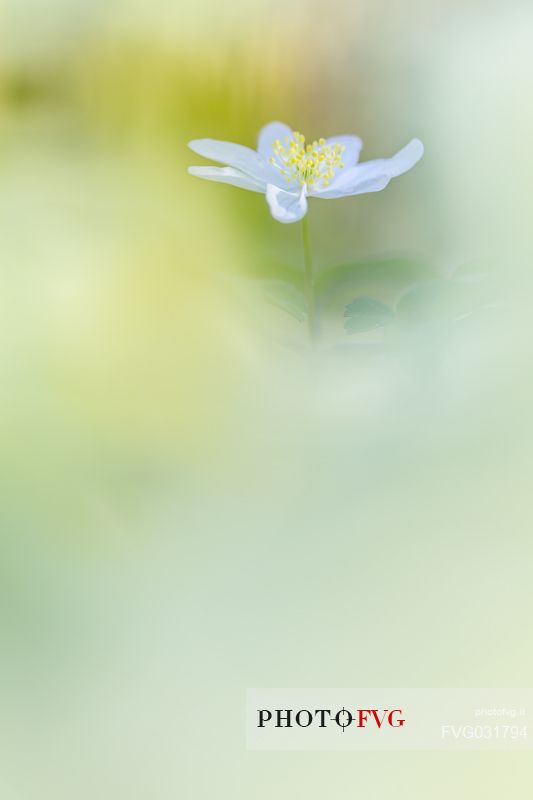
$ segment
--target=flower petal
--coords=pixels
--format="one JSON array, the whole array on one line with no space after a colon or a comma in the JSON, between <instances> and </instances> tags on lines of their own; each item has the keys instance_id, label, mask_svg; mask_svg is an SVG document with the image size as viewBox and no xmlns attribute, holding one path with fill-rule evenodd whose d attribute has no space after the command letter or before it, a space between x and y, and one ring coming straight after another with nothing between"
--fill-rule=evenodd
<instances>
[{"instance_id":1,"label":"flower petal","mask_svg":"<svg viewBox=\"0 0 533 800\"><path fill-rule=\"evenodd\" d=\"M329 199L383 190L392 178L401 175L415 165L421 158L424 152L423 142L414 138L410 143L392 157L388 159L381 159L364 162L353 167L340 171L329 187L315 189L313 194L318 197Z\"/></svg>"},{"instance_id":2,"label":"flower petal","mask_svg":"<svg viewBox=\"0 0 533 800\"><path fill-rule=\"evenodd\" d=\"M360 152L363 146L363 142L359 137L351 135L340 135L331 137L326 140L326 145L329 146L339 144L343 145L345 147L342 158L343 162L347 167L355 165L358 161Z\"/></svg>"},{"instance_id":3,"label":"flower petal","mask_svg":"<svg viewBox=\"0 0 533 800\"><path fill-rule=\"evenodd\" d=\"M300 192L288 192L272 184L268 184L266 190L266 198L270 208L273 217L278 221L282 223L292 223L301 220L306 214L308 205L304 186Z\"/></svg>"},{"instance_id":4,"label":"flower petal","mask_svg":"<svg viewBox=\"0 0 533 800\"><path fill-rule=\"evenodd\" d=\"M266 184L252 178L240 171L230 167L191 166L187 169L190 174L208 180L230 184L248 190L264 193L266 188Z\"/></svg>"},{"instance_id":5,"label":"flower petal","mask_svg":"<svg viewBox=\"0 0 533 800\"><path fill-rule=\"evenodd\" d=\"M197 139L189 142L189 147L196 153L202 156L235 168L257 180L265 180L268 165L266 161L255 151L250 148L234 143L210 139Z\"/></svg>"},{"instance_id":6,"label":"flower petal","mask_svg":"<svg viewBox=\"0 0 533 800\"><path fill-rule=\"evenodd\" d=\"M382 165L377 166L374 162L366 162L372 166L366 169L366 163L349 168L343 171L342 175L333 180L329 186L323 188L319 187L309 194L324 199L331 199L358 194L382 190L387 186L390 181L392 176L385 173Z\"/></svg>"},{"instance_id":7,"label":"flower petal","mask_svg":"<svg viewBox=\"0 0 533 800\"><path fill-rule=\"evenodd\" d=\"M273 155L272 147L274 143L278 139L282 141L286 136L291 137L292 135L292 129L287 125L277 121L275 121L268 124L261 129L258 138L258 151L261 156L267 160Z\"/></svg>"}]
</instances>

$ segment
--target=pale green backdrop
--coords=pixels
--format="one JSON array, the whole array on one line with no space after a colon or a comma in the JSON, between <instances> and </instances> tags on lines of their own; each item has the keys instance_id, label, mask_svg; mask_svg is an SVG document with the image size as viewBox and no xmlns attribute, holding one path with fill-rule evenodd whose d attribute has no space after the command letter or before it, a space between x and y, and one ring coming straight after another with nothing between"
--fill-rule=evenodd
<instances>
[{"instance_id":1,"label":"pale green backdrop","mask_svg":"<svg viewBox=\"0 0 533 800\"><path fill-rule=\"evenodd\" d=\"M369 800L528 797L533 787L533 764L526 754L331 754L245 752L245 687L508 687L532 685L531 345L533 124L530 4L442 0L295 0L291 2L4 0L0 13L0 791L3 800L274 799L364 797ZM259 127L280 118L312 137L355 132L365 140L364 158L388 157L415 135L426 143L425 160L382 193L311 205L309 222L317 274L343 263L376 264L342 286L324 313L324 347L354 344L308 359L304 325L268 303L255 287L258 279L301 278L300 227L274 223L262 196L192 179L185 167L202 161L185 147L191 137L226 138L253 146ZM389 347L378 334L349 338L342 328L343 305L361 291L392 303L416 275L447 281L459 273L473 289L459 324L439 328L441 293L422 304L407 338Z\"/></svg>"}]
</instances>

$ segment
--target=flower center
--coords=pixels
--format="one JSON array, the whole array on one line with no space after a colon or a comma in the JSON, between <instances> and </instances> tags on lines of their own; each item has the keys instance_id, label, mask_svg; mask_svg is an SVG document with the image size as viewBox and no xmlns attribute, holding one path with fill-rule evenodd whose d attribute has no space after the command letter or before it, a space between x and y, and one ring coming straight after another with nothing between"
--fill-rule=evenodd
<instances>
[{"instance_id":1,"label":"flower center","mask_svg":"<svg viewBox=\"0 0 533 800\"><path fill-rule=\"evenodd\" d=\"M286 136L283 143L279 140L275 141L272 147L274 154L270 159L270 163L275 166L290 184L297 183L301 186L307 185L311 187L322 186L326 187L334 177L336 170L343 168L342 155L345 148L342 144L327 145L325 140L321 138L311 144L305 144L305 137L298 132L293 132L291 136Z\"/></svg>"}]
</instances>

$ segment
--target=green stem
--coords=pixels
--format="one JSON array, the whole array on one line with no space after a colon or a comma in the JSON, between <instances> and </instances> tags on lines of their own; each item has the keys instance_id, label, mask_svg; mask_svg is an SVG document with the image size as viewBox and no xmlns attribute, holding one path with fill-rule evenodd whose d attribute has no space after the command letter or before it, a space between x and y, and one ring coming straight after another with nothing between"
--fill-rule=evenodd
<instances>
[{"instance_id":1,"label":"green stem","mask_svg":"<svg viewBox=\"0 0 533 800\"><path fill-rule=\"evenodd\" d=\"M303 218L302 223L302 233L304 264L304 281L305 293L307 304L307 318L309 338L312 347L316 346L318 338L318 315L316 306L312 260L309 236L307 213Z\"/></svg>"}]
</instances>

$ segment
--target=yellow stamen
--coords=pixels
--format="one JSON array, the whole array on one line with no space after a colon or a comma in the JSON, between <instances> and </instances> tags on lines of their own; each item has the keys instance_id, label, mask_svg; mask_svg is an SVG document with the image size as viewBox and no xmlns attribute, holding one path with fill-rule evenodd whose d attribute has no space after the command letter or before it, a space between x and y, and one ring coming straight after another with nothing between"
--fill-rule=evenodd
<instances>
[{"instance_id":1,"label":"yellow stamen","mask_svg":"<svg viewBox=\"0 0 533 800\"><path fill-rule=\"evenodd\" d=\"M344 168L342 161L342 155L345 149L344 145L339 144L327 145L325 139L314 140L312 144L305 145L305 136L298 132L293 132L291 137L285 137L286 146L282 145L280 141L276 140L273 145L274 155L269 162L279 169L281 173L289 183L297 182L301 185L316 186L328 186L335 175L336 170Z\"/></svg>"}]
</instances>

